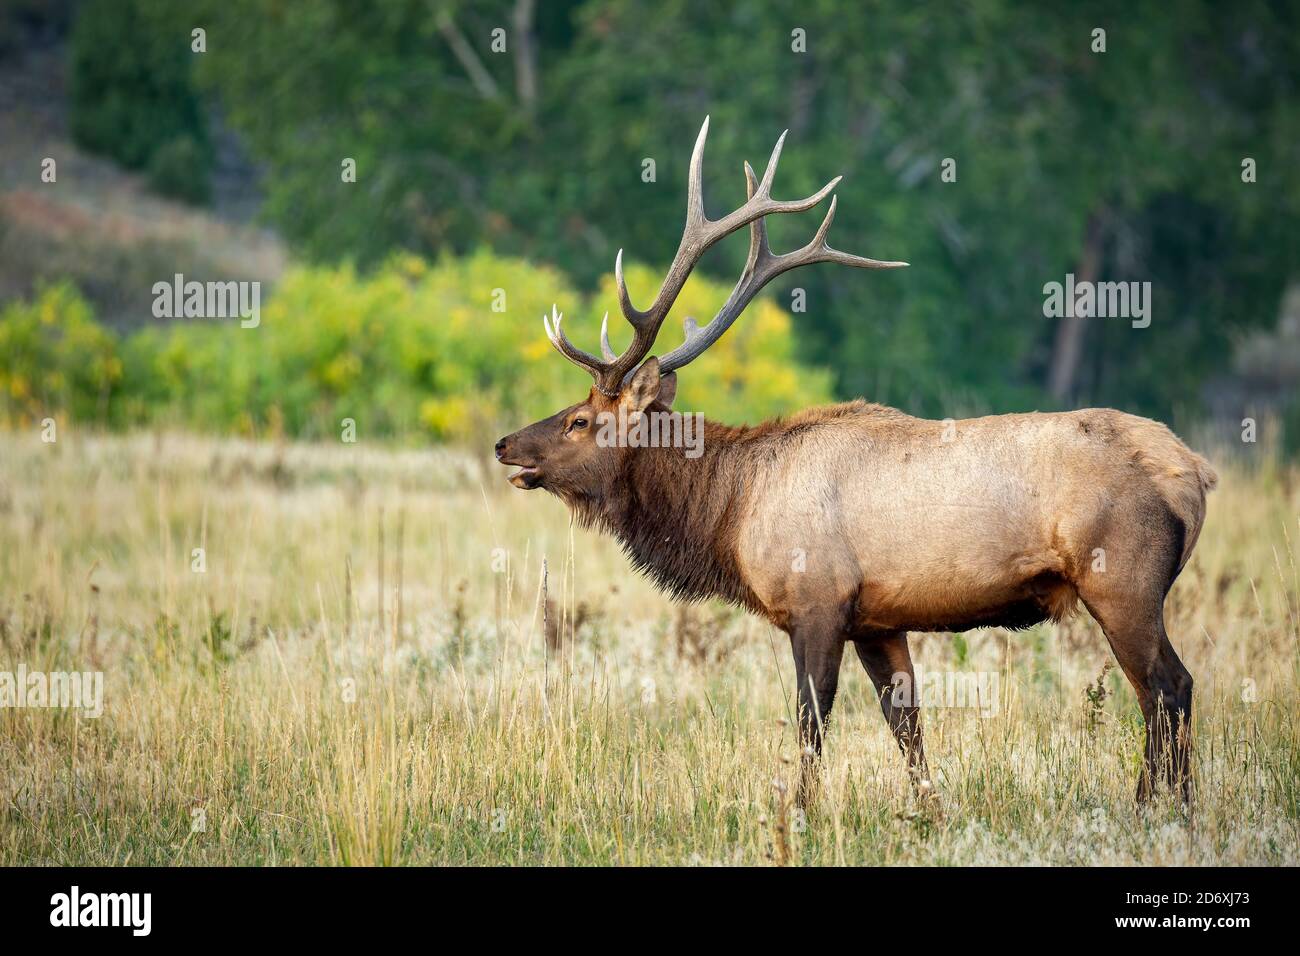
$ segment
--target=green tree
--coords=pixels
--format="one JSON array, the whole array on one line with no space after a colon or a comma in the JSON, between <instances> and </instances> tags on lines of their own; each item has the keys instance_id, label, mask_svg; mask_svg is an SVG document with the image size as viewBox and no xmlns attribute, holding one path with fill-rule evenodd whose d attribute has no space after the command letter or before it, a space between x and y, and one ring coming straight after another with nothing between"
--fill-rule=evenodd
<instances>
[{"instance_id":1,"label":"green tree","mask_svg":"<svg viewBox=\"0 0 1300 956\"><path fill-rule=\"evenodd\" d=\"M190 23L182 7L139 0L89 0L78 11L71 37L71 128L78 145L108 155L129 168L144 169L160 192L195 202L206 201L210 191L211 148L206 116L193 82Z\"/></svg>"},{"instance_id":2,"label":"green tree","mask_svg":"<svg viewBox=\"0 0 1300 956\"><path fill-rule=\"evenodd\" d=\"M205 76L268 169L269 214L310 256L371 266L399 247L427 254L488 244L501 252L556 264L587 289L605 282L616 250L660 267L672 257L681 225L687 157L701 118L714 117L706 164L706 202L714 214L743 200L742 158L761 164L781 128L792 130L776 184L777 195L803 194L844 172L834 239L840 248L914 263L905 273L863 274L827 266L791 274L776 283L776 301L803 288L808 311L796 314L802 358L832 368L840 395L862 394L932 415L1083 403L1113 404L1166 417L1197 404L1204 381L1225 369L1239 329L1272 322L1284 281L1296 270L1300 185L1282 171L1297 168L1300 31L1295 6L1258 0L1232 5L1180 0L1159 9L1112 0L1060 8L987 0L961 6L774 0L728 5L687 2L454 2L325 0L292 13L270 0L237 0L211 8L211 37L223 53L206 59ZM1043 286L1068 274L1153 283L1152 326L1136 330L1122 320L1067 321L1043 317ZM743 237L705 258L703 273L732 281L744 260ZM818 222L814 213L771 226L777 249L804 241ZM1259 165L1259 183L1241 182L1241 160L1248 155ZM341 182L340 163L356 159L357 183ZM944 181L945 160L955 161L956 181Z\"/></svg>"}]
</instances>

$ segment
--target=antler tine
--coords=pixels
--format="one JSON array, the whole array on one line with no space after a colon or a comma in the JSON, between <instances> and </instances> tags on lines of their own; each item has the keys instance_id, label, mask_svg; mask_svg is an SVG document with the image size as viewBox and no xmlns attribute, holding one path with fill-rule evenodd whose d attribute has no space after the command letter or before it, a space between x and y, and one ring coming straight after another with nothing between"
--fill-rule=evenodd
<instances>
[{"instance_id":1,"label":"antler tine","mask_svg":"<svg viewBox=\"0 0 1300 956\"><path fill-rule=\"evenodd\" d=\"M543 315L543 321L547 336L551 343L559 352L576 365L589 372L598 383L608 366L594 356L578 348L571 343L561 328L562 313L558 313L554 303L551 316Z\"/></svg>"},{"instance_id":2,"label":"antler tine","mask_svg":"<svg viewBox=\"0 0 1300 956\"><path fill-rule=\"evenodd\" d=\"M745 268L742 274L742 280L754 271L760 259L771 256L770 247L768 243L765 218L760 217L750 223L750 247ZM747 197L752 198L761 186L750 164L746 161L743 165L747 189ZM773 157L776 158L780 148L780 141Z\"/></svg>"},{"instance_id":3,"label":"antler tine","mask_svg":"<svg viewBox=\"0 0 1300 956\"><path fill-rule=\"evenodd\" d=\"M770 156L761 184L756 188L750 183L748 196L751 200L756 193L765 197L770 197L770 192L785 140L788 133L788 128L779 137ZM747 179L752 176L752 171L746 161L745 166L747 170Z\"/></svg>"},{"instance_id":4,"label":"antler tine","mask_svg":"<svg viewBox=\"0 0 1300 956\"><path fill-rule=\"evenodd\" d=\"M802 249L776 258L783 260L790 260L778 273L801 265L819 262L833 262L858 268L887 269L907 267L909 263L902 261L892 261L878 260L862 257L834 249L825 241L836 211L838 197L833 197L826 216L813 239Z\"/></svg>"},{"instance_id":5,"label":"antler tine","mask_svg":"<svg viewBox=\"0 0 1300 956\"><path fill-rule=\"evenodd\" d=\"M634 307L630 300L623 272L622 258L623 250L620 248L616 256L615 269L615 277L620 309L627 320L636 329L650 313L642 312Z\"/></svg>"},{"instance_id":6,"label":"antler tine","mask_svg":"<svg viewBox=\"0 0 1300 956\"><path fill-rule=\"evenodd\" d=\"M705 224L709 221L703 207L702 182L702 169L704 149L709 127L710 117L706 115L693 148L688 176L687 219L688 232L692 223Z\"/></svg>"},{"instance_id":7,"label":"antler tine","mask_svg":"<svg viewBox=\"0 0 1300 956\"><path fill-rule=\"evenodd\" d=\"M603 358L607 362L612 362L617 359L617 354L613 352L608 336L608 312L606 312L602 320L601 333L600 339Z\"/></svg>"}]
</instances>

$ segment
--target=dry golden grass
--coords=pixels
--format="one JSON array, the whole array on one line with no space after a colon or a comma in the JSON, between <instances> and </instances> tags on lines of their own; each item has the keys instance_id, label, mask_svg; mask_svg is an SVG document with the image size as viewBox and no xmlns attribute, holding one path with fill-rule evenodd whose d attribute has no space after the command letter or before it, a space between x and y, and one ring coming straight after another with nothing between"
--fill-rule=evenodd
<instances>
[{"instance_id":1,"label":"dry golden grass","mask_svg":"<svg viewBox=\"0 0 1300 956\"><path fill-rule=\"evenodd\" d=\"M916 803L863 673L849 654L827 749L822 796L805 818L787 804L796 766L787 639L743 613L711 606L679 611L630 571L612 541L571 529L557 500L519 492L454 453L248 444L173 436L96 437L65 429L53 446L19 434L0 435L0 670L104 670L105 714L96 720L63 710L0 709L0 864L874 863L1299 863L1298 551L1300 486L1294 471L1226 467L1196 556L1169 601L1170 635L1196 679L1197 809L1190 821L1167 799L1139 816L1132 803L1142 732L1132 693L1115 670L1098 678L1110 653L1089 619L1012 634L996 630L912 639L921 667L995 671L1001 676L998 714L955 709L926 712L927 746L944 812ZM542 557L548 561L549 635L540 605ZM191 548L205 548L206 573L191 571Z\"/></svg>"}]
</instances>

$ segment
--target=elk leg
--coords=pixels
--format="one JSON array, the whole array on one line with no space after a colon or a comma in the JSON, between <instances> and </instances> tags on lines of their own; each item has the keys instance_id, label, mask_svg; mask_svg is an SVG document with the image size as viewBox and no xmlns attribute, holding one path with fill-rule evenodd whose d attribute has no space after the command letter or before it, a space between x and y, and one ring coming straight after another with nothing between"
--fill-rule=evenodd
<instances>
[{"instance_id":1,"label":"elk leg","mask_svg":"<svg viewBox=\"0 0 1300 956\"><path fill-rule=\"evenodd\" d=\"M837 689L844 644L842 636L830 627L793 627L791 633L798 690L798 720L801 755L801 771L797 799L799 807L807 807L815 793L824 732L828 722Z\"/></svg>"},{"instance_id":2,"label":"elk leg","mask_svg":"<svg viewBox=\"0 0 1300 956\"><path fill-rule=\"evenodd\" d=\"M1173 649L1165 630L1162 607L1131 614L1119 601L1090 601L1085 596L1085 603L1104 631L1119 664L1136 692L1146 727L1145 757L1136 792L1137 802L1144 803L1151 797L1157 777L1161 778L1188 803L1191 798L1191 726L1193 678Z\"/></svg>"},{"instance_id":3,"label":"elk leg","mask_svg":"<svg viewBox=\"0 0 1300 956\"><path fill-rule=\"evenodd\" d=\"M854 638L855 648L874 687L886 721L906 759L908 771L914 786L919 787L929 782L929 773L924 753L919 708L916 701L915 675L905 632ZM895 694L896 685L901 689Z\"/></svg>"},{"instance_id":4,"label":"elk leg","mask_svg":"<svg viewBox=\"0 0 1300 956\"><path fill-rule=\"evenodd\" d=\"M1192 700L1193 678L1174 650L1166 635L1162 621L1160 629L1161 647L1154 674L1158 693L1156 721L1157 739L1149 743L1164 762L1163 768L1164 778L1171 790L1178 793L1185 804L1189 804L1192 798L1191 756L1192 752Z\"/></svg>"}]
</instances>

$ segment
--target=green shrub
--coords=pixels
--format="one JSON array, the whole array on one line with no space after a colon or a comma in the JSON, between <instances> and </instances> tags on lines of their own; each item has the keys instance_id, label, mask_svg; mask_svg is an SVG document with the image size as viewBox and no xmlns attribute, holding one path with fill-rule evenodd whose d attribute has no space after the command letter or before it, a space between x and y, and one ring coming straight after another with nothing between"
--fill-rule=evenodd
<instances>
[{"instance_id":1,"label":"green shrub","mask_svg":"<svg viewBox=\"0 0 1300 956\"><path fill-rule=\"evenodd\" d=\"M566 329L574 340L595 351L602 311L609 307L616 348L628 339L609 286L590 304L555 270L482 252L432 263L401 255L365 277L350 267L293 269L263 301L259 326L244 329L236 319L201 319L148 327L132 335L118 349L112 337L100 331L113 370L109 420L115 423L158 422L209 431L246 433L281 432L302 437L338 437L342 419L354 418L360 437L425 435L443 441L475 442L503 427L518 427L584 398L591 378L555 353L544 334L540 316L557 303L566 314ZM769 301L759 300L734 328L683 375L677 407L729 421L754 420L828 399L829 375L794 364L789 316ZM100 408L105 376L76 378L96 366L84 355L46 350L23 365L68 378L77 392L65 405L76 418ZM0 326L0 333L26 341L34 314L54 308L69 328L92 327L85 304L63 288L49 293L32 306L12 308ZM728 288L696 276L682 293L680 309L705 319L726 299ZM634 265L628 269L629 288L638 301L651 298L658 273ZM659 352L678 344L676 323Z\"/></svg>"},{"instance_id":2,"label":"green shrub","mask_svg":"<svg viewBox=\"0 0 1300 956\"><path fill-rule=\"evenodd\" d=\"M162 182L171 194L187 199L208 195L212 161L206 118L192 79L191 33L180 8L141 0L89 0L78 11L71 36L71 127L75 142L89 150L109 156L128 168L147 170L151 180Z\"/></svg>"},{"instance_id":3,"label":"green shrub","mask_svg":"<svg viewBox=\"0 0 1300 956\"><path fill-rule=\"evenodd\" d=\"M20 426L49 417L69 417L82 421L107 422L124 374L116 336L93 321L88 303L68 284L44 288L31 303L13 302L0 312L0 419L10 426Z\"/></svg>"}]
</instances>

